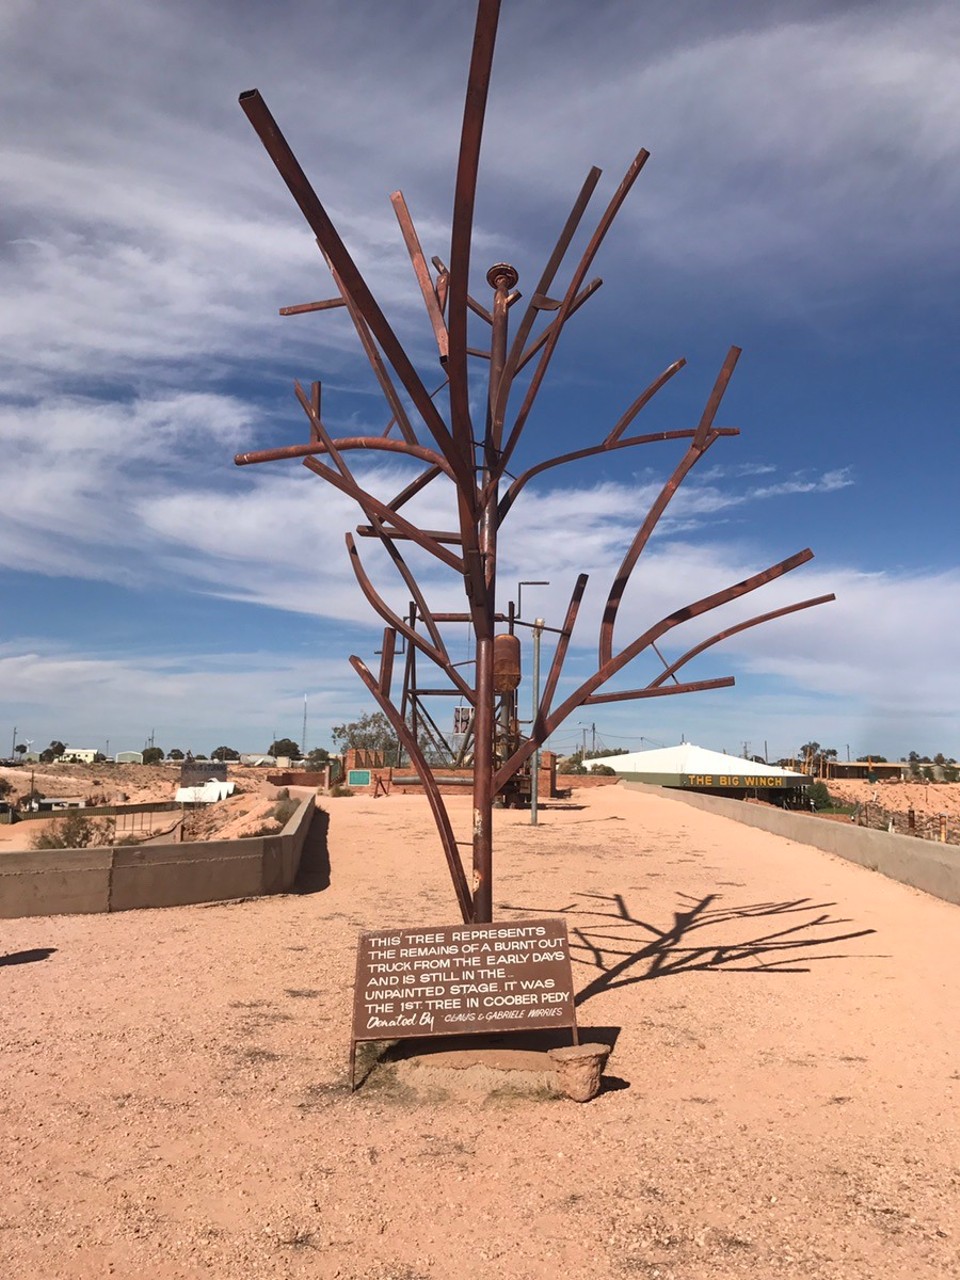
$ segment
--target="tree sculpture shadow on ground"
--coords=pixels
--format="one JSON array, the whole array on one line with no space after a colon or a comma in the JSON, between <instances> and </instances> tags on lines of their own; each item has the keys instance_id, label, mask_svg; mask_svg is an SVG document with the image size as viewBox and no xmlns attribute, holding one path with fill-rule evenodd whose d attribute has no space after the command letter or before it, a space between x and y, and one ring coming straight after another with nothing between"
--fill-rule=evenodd
<instances>
[{"instance_id":1,"label":"tree sculpture shadow on ground","mask_svg":"<svg viewBox=\"0 0 960 1280\"><path fill-rule=\"evenodd\" d=\"M603 895L583 893L573 902L557 908L510 908L570 916L585 915L596 917L595 923L570 926L572 961L597 969L599 973L575 997L578 1007L599 993L645 981L697 971L768 975L806 973L811 962L843 958L845 953L825 952L821 949L874 934L874 928L842 930L851 920L831 917L829 910L835 903L817 903L808 898L737 905L715 905L720 895L710 893L699 899L683 893L671 924L660 927L633 914L622 894ZM739 922L804 916L736 942L694 941L691 935L729 925L732 932ZM590 899L610 909L589 906Z\"/></svg>"},{"instance_id":2,"label":"tree sculpture shadow on ground","mask_svg":"<svg viewBox=\"0 0 960 1280\"><path fill-rule=\"evenodd\" d=\"M639 413L686 362L678 359L650 383L599 442L536 463L515 475L508 470L566 325L603 283L587 277L594 259L649 155L639 151L602 214L564 288L553 293L556 278L602 173L591 168L510 340L510 313L519 299L517 271L507 263L494 264L485 274L493 296L486 306L470 293L471 239L481 141L499 14L499 0L480 0L469 72L456 179L449 264L434 256L432 272L401 191L391 197L443 370L441 384L428 390L256 89L241 94L241 105L308 223L332 275L336 296L282 309L289 315L345 308L392 415L383 433L334 438L323 421L319 381L307 393L298 381L294 390L311 427L308 443L237 455L237 465L295 458L357 504L366 521L356 532L381 544L411 603L406 615L390 606L371 581L352 534L345 535L349 559L361 590L386 625L377 675L356 655L349 660L396 732L430 802L463 920L492 920L492 810L495 799L517 783L542 744L577 708L606 702L666 696L733 685L732 676L682 682L677 675L693 658L734 633L834 598L825 594L729 626L681 653L640 689L599 690L646 650L661 656L656 644L674 628L770 583L813 557L809 548L660 618L619 650L614 643L615 622L632 572L681 482L715 443L739 432L714 423L740 351L731 347L696 427L645 434L629 434ZM530 626L497 609L498 544L504 523L528 483L547 470L597 455L664 441L685 442L685 450L637 530L610 585L599 630L597 668L555 707L554 702L588 577L581 573L572 591L531 729L522 734L516 717L515 685L498 680L494 643L497 624ZM397 637L438 667L444 681L472 710L473 814L471 883L467 877L437 779L404 705L391 694ZM402 551L409 543L463 580L466 612L441 614L431 609ZM399 493L381 498L365 487L347 459L356 450L405 459L421 470ZM402 509L433 485L447 485L458 517L455 530L426 529ZM443 627L463 623L472 631L472 680L454 662ZM468 360L482 360L488 367L482 426L474 425ZM479 347L468 343L468 316L489 332Z\"/></svg>"}]
</instances>

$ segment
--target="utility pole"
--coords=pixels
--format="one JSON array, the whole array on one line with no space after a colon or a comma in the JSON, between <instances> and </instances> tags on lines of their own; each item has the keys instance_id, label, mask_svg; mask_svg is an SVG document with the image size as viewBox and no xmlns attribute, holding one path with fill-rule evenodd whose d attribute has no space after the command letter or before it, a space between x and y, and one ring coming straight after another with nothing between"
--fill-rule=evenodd
<instances>
[{"instance_id":1,"label":"utility pole","mask_svg":"<svg viewBox=\"0 0 960 1280\"><path fill-rule=\"evenodd\" d=\"M307 695L304 693L303 726L302 730L301 753L305 759L307 752Z\"/></svg>"},{"instance_id":2,"label":"utility pole","mask_svg":"<svg viewBox=\"0 0 960 1280\"><path fill-rule=\"evenodd\" d=\"M13 733L11 751L11 759L13 759L15 755L15 748L17 740L17 726L14 726Z\"/></svg>"}]
</instances>

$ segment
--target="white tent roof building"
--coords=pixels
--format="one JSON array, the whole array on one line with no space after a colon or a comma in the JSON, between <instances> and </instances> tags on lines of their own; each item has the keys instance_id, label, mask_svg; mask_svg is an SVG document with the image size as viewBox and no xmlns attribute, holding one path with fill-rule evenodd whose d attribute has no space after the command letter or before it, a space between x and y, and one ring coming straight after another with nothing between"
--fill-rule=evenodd
<instances>
[{"instance_id":1,"label":"white tent roof building","mask_svg":"<svg viewBox=\"0 0 960 1280\"><path fill-rule=\"evenodd\" d=\"M778 767L741 758L703 748L691 743L682 743L677 746L590 759L588 766L598 764L607 765L626 778L656 785L705 789L763 789L795 787L809 783L808 777Z\"/></svg>"}]
</instances>

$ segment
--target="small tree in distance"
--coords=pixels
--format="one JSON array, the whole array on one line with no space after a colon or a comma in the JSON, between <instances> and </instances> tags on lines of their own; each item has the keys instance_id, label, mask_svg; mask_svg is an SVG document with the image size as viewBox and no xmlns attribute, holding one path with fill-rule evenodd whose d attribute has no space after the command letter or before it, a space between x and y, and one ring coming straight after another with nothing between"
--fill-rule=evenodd
<instances>
[{"instance_id":1,"label":"small tree in distance","mask_svg":"<svg viewBox=\"0 0 960 1280\"><path fill-rule=\"evenodd\" d=\"M142 754L142 762L146 765L151 765L160 763L164 758L164 752L162 748L153 746L145 748Z\"/></svg>"},{"instance_id":2,"label":"small tree in distance","mask_svg":"<svg viewBox=\"0 0 960 1280\"><path fill-rule=\"evenodd\" d=\"M350 749L375 751L383 754L385 765L395 765L399 763L397 735L386 715L382 712L363 714L356 722L337 725L332 728L331 737L341 752Z\"/></svg>"},{"instance_id":3,"label":"small tree in distance","mask_svg":"<svg viewBox=\"0 0 960 1280\"><path fill-rule=\"evenodd\" d=\"M211 752L210 758L219 762L234 761L239 760L240 753L231 747L221 746ZM201 760L204 757L196 757Z\"/></svg>"},{"instance_id":4,"label":"small tree in distance","mask_svg":"<svg viewBox=\"0 0 960 1280\"><path fill-rule=\"evenodd\" d=\"M293 759L298 759L302 758L302 753L298 744L290 738L282 738L273 742L270 746L267 754L277 757L287 757Z\"/></svg>"},{"instance_id":5,"label":"small tree in distance","mask_svg":"<svg viewBox=\"0 0 960 1280\"><path fill-rule=\"evenodd\" d=\"M179 761L184 759L184 752L178 748L173 748L167 754L167 758L172 760Z\"/></svg>"}]
</instances>

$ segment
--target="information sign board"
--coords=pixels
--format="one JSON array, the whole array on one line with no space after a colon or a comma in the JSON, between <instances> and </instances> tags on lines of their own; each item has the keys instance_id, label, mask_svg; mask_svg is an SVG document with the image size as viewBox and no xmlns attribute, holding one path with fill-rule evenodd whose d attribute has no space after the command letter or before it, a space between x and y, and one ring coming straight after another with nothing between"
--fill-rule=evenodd
<instances>
[{"instance_id":1,"label":"information sign board","mask_svg":"<svg viewBox=\"0 0 960 1280\"><path fill-rule=\"evenodd\" d=\"M371 771L368 769L353 769L348 771L347 778L347 782L349 786L366 786L370 785L371 779Z\"/></svg>"},{"instance_id":2,"label":"information sign board","mask_svg":"<svg viewBox=\"0 0 960 1280\"><path fill-rule=\"evenodd\" d=\"M353 1084L356 1043L361 1041L570 1028L577 1044L576 1014L566 924L562 919L546 919L380 930L361 934L358 945L351 1057L351 1080Z\"/></svg>"}]
</instances>

